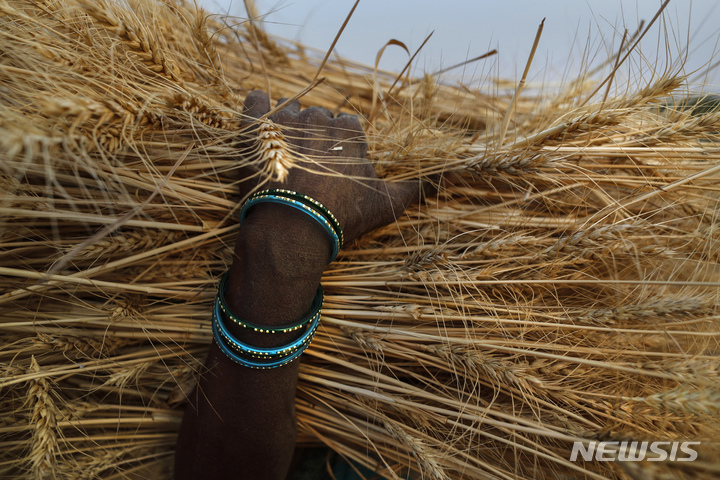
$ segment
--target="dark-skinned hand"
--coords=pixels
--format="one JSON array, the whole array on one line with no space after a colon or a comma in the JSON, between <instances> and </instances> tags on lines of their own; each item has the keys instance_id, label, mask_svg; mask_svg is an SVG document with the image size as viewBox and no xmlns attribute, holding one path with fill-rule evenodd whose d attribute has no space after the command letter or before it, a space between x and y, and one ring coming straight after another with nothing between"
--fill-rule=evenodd
<instances>
[{"instance_id":1,"label":"dark-skinned hand","mask_svg":"<svg viewBox=\"0 0 720 480\"><path fill-rule=\"evenodd\" d=\"M357 117L349 114L341 114L334 118L329 110L319 107L301 109L299 101L293 101L269 118L273 123L281 126L285 140L293 152L295 167L291 168L285 182L270 181L261 188L280 188L298 191L320 201L334 213L339 220L347 243L372 230L393 222L412 201L417 201L420 187L420 182L389 183L379 179L372 165L365 159L368 147L363 130ZM271 108L267 95L261 91L253 91L245 100L245 126L249 125L269 112ZM241 193L247 193L257 183L252 181L241 184ZM277 105L285 104L285 99L281 99Z\"/></svg>"},{"instance_id":2,"label":"dark-skinned hand","mask_svg":"<svg viewBox=\"0 0 720 480\"><path fill-rule=\"evenodd\" d=\"M284 480L294 451L296 431L295 394L301 358L279 368L258 370L238 365L223 354L213 341L197 390L191 395L183 420L176 450L175 479ZM350 114L335 117L326 109L313 107L302 110L298 102L292 102L268 118L281 129L292 164L283 183L245 169L246 179L240 183L241 195L246 196L255 189L280 188L305 194L324 204L337 218L343 230L346 245L365 233L394 221L420 193L420 182L390 183L381 180L365 157L368 148L359 120ZM307 314L331 252L331 242L328 234L315 220L295 209L282 205L263 203L252 207L238 234L226 294L227 303L235 314L253 323L274 326L290 324ZM257 121L270 111L270 101L263 92L255 91L246 98L243 142L247 156L242 163L257 161L258 143L253 136L263 129ZM261 347L278 347L297 338L298 333L266 334L246 331L240 327L228 325L234 335L244 342Z\"/></svg>"}]
</instances>

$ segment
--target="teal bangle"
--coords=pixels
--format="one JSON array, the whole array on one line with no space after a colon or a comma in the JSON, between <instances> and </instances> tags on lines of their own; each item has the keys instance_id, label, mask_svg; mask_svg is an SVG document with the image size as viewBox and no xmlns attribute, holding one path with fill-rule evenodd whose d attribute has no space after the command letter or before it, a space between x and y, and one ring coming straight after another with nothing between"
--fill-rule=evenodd
<instances>
[{"instance_id":1,"label":"teal bangle","mask_svg":"<svg viewBox=\"0 0 720 480\"><path fill-rule=\"evenodd\" d=\"M340 248L344 245L343 233L339 222L333 213L326 207L323 204L309 196L293 191L281 189L270 189L263 192L263 193L267 194L292 198L301 202L311 207L314 207L324 215L331 224L334 231L339 238Z\"/></svg>"},{"instance_id":2,"label":"teal bangle","mask_svg":"<svg viewBox=\"0 0 720 480\"><path fill-rule=\"evenodd\" d=\"M309 323L321 309L323 301L323 293L322 286L319 285L309 313L306 317L295 323L290 325L279 327L269 327L262 325L258 325L242 319L233 313L227 304L225 298L228 283L229 271L223 275L218 286L217 298L219 301L220 308L223 314L234 323L245 328L262 333L285 333L297 330L303 327Z\"/></svg>"},{"instance_id":3,"label":"teal bangle","mask_svg":"<svg viewBox=\"0 0 720 480\"><path fill-rule=\"evenodd\" d=\"M265 348L253 347L238 340L229 332L222 321L219 301L216 297L212 318L212 329L215 340L223 353L235 362L250 368L275 368L286 364L301 355L313 339L319 325L320 311L317 311L306 331L302 336L289 344L278 348Z\"/></svg>"},{"instance_id":4,"label":"teal bangle","mask_svg":"<svg viewBox=\"0 0 720 480\"><path fill-rule=\"evenodd\" d=\"M319 326L320 310L316 311L309 325L306 330L299 338L288 344L278 348L264 348L254 347L240 341L233 336L229 331L222 320L219 299L216 299L213 315L218 327L219 331L228 344L236 350L246 355L263 357L268 356L275 357L286 356L310 340Z\"/></svg>"},{"instance_id":5,"label":"teal bangle","mask_svg":"<svg viewBox=\"0 0 720 480\"><path fill-rule=\"evenodd\" d=\"M249 359L243 357L228 347L224 342L219 332L215 320L212 324L213 337L221 352L234 362L246 367L256 369L270 369L280 367L293 361L303 353L309 343L287 356L282 358L273 360L266 362L259 362Z\"/></svg>"},{"instance_id":6,"label":"teal bangle","mask_svg":"<svg viewBox=\"0 0 720 480\"><path fill-rule=\"evenodd\" d=\"M259 203L276 203L292 207L306 214L318 222L326 231L331 238L332 244L332 252L328 263L332 262L336 257L342 245L342 231L336 218L329 210L320 203L311 198L296 192L275 189L262 191L253 194L245 203L241 209L240 214L240 224L242 225L250 208Z\"/></svg>"}]
</instances>

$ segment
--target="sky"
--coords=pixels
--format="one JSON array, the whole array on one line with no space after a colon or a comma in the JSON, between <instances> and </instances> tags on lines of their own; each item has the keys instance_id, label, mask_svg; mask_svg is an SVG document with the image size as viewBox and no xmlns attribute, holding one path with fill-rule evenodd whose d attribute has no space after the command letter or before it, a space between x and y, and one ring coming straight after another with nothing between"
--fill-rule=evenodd
<instances>
[{"instance_id":1,"label":"sky","mask_svg":"<svg viewBox=\"0 0 720 480\"><path fill-rule=\"evenodd\" d=\"M626 28L629 36L637 31L641 20L651 21L660 6L661 0L586 0L361 0L335 49L342 56L369 65L374 65L378 53L390 39L402 41L412 53L433 33L414 63L413 74L433 73L495 49L500 53L492 57L443 74L443 80L479 83L491 78L519 79L524 69L540 23L544 20L544 27L527 82L547 83L575 77L583 67L600 63L618 50ZM708 85L707 90L720 91L720 67L708 70L708 66L720 61L720 3L716 0L671 0L663 15L647 34L623 72L629 76L648 76L684 62L684 71L694 80ZM355 0L256 0L256 4L267 32L323 50L328 49ZM200 0L209 12L247 18L243 0ZM399 46L388 46L380 60L380 68L391 71L401 71L410 56Z\"/></svg>"}]
</instances>

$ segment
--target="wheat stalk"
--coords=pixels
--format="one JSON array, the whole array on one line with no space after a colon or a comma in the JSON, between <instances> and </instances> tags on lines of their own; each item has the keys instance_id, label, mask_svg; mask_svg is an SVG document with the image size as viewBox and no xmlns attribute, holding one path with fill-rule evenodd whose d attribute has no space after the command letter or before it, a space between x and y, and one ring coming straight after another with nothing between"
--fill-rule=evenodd
<instances>
[{"instance_id":1,"label":"wheat stalk","mask_svg":"<svg viewBox=\"0 0 720 480\"><path fill-rule=\"evenodd\" d=\"M141 25L139 21L132 17L132 13L126 9L117 8L114 4L102 1L83 4L83 11L89 15L110 31L122 39L129 49L134 52L146 65L150 71L161 74L169 79L182 84L182 80L174 63L168 58L158 40L149 30Z\"/></svg>"},{"instance_id":2,"label":"wheat stalk","mask_svg":"<svg viewBox=\"0 0 720 480\"><path fill-rule=\"evenodd\" d=\"M51 388L48 380L42 377L30 380L27 395L28 406L32 409L30 423L33 427L32 444L32 450L28 457L30 464L30 475L35 479L41 479L56 476L57 461L56 456L59 450L58 439L58 429L57 425L59 413L51 394ZM34 357L31 357L30 372L36 374L41 373L41 369Z\"/></svg>"},{"instance_id":3,"label":"wheat stalk","mask_svg":"<svg viewBox=\"0 0 720 480\"><path fill-rule=\"evenodd\" d=\"M292 98L303 91L302 103L360 115L369 139L368 157L380 174L395 180L443 177L436 191L392 224L347 245L322 276L326 295L321 326L300 367L297 403L300 443L325 445L386 477L465 478L643 478L650 475L715 479L718 451L710 441L719 437L717 404L718 300L717 229L718 191L717 109L692 107L685 93L704 89L673 70L627 86L612 73L613 91L582 75L551 95L529 85L512 99L513 122L500 142L514 82L493 81L489 89L445 84L437 75L412 80L334 57L267 36L250 4L251 21L241 30L182 1L101 2L0 0L0 254L0 476L7 479L54 474L58 478L170 478L169 466L185 400L195 384L210 340L209 315L218 279L232 262L238 175L252 166L278 182L297 164L287 144L286 132L268 120L257 121L256 138L247 140L241 99L249 90L271 87L273 98ZM655 466L567 461L575 440L702 440L699 461ZM384 114L372 116L379 89L382 93ZM321 67L325 82L306 88ZM604 68L620 64L614 54Z\"/></svg>"},{"instance_id":4,"label":"wheat stalk","mask_svg":"<svg viewBox=\"0 0 720 480\"><path fill-rule=\"evenodd\" d=\"M269 170L275 181L283 182L294 165L294 161L292 157L283 132L272 120L268 119L260 120L257 130L257 149L260 162L266 165L266 169Z\"/></svg>"}]
</instances>

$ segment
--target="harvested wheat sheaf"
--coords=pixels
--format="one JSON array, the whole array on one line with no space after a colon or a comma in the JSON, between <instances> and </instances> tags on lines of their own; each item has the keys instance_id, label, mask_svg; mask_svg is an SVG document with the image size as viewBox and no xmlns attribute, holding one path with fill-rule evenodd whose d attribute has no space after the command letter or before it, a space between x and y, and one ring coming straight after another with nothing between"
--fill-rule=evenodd
<instances>
[{"instance_id":1,"label":"harvested wheat sheaf","mask_svg":"<svg viewBox=\"0 0 720 480\"><path fill-rule=\"evenodd\" d=\"M444 178L437 192L393 223L345 247L323 276L326 298L320 331L302 361L297 403L300 443L323 444L389 478L471 479L569 478L716 478L720 471L719 272L720 112L679 72L640 76L644 84L603 86L604 77L581 76L558 93L516 95L499 87L491 94L466 86L448 86L437 77L404 78L335 58L327 62L314 83L321 57L266 35L258 19L232 26L182 0L83 1L0 1L0 478L170 478L174 444L186 396L193 388L211 338L210 307L218 279L229 266L236 225L238 167L254 166L264 175L281 177L293 162L265 149L241 150L242 99L250 90L270 87L274 98L301 96L302 103L362 116L370 145L369 158L388 179ZM628 462L569 461L574 441L699 441L697 462ZM266 123L267 142L282 141L284 133Z\"/></svg>"}]
</instances>

